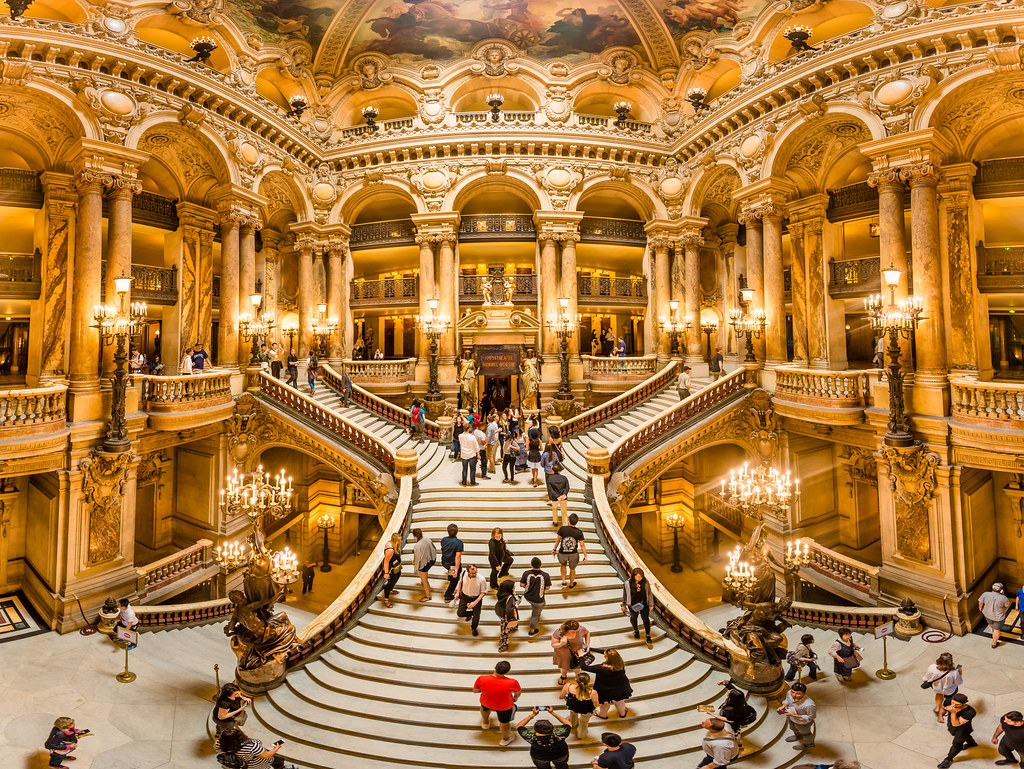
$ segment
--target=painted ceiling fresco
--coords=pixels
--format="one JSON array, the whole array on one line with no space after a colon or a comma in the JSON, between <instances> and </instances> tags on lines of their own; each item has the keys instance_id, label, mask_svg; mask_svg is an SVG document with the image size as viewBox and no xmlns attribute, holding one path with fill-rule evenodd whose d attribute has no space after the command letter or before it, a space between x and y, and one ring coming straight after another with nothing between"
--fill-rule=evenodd
<instances>
[{"instance_id":1,"label":"painted ceiling fresco","mask_svg":"<svg viewBox=\"0 0 1024 769\"><path fill-rule=\"evenodd\" d=\"M298 0L273 0L261 3L250 0L226 0L235 22L247 33L257 33L265 43L278 44L299 38L309 43L316 51L328 33L351 41L344 59L368 52L383 53L404 64L427 60L443 62L465 55L475 43L488 38L505 39L537 58L563 57L574 61L587 58L613 46L633 47L643 57L642 31L630 19L656 15L675 38L693 30L726 31L742 19L753 18L768 2L764 0L540 0ZM645 5L649 13L630 13L629 7ZM343 21L331 27L338 15Z\"/></svg>"}]
</instances>

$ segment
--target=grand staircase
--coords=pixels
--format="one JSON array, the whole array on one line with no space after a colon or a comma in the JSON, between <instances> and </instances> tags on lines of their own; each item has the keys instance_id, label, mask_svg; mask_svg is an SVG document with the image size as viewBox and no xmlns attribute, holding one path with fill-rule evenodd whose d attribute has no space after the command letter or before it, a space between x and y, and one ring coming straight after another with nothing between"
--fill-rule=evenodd
<instances>
[{"instance_id":1,"label":"grand staircase","mask_svg":"<svg viewBox=\"0 0 1024 769\"><path fill-rule=\"evenodd\" d=\"M579 515L590 558L578 569L576 589L560 588L559 568L551 553L555 533L543 487L531 487L525 472L514 487L501 483L500 470L474 488L459 486L460 465L448 461L443 446L420 443L419 498L413 507L411 524L438 544L449 523L455 523L466 546L463 564L476 563L487 577L487 541L494 526L502 527L516 560L511 573L517 579L536 555L554 579L538 636L528 638L525 625L511 636L509 652L497 654L498 622L491 597L485 599L479 638L441 599L446 582L440 566L433 568L433 602L419 603L423 591L411 562L411 538L403 552L404 569L392 610L375 600L342 639L317 659L289 675L285 684L254 703L254 716L271 737L287 740L282 754L299 766L332 769L343 767L452 767L494 769L529 766L528 745L519 739L507 748L500 747L498 729L482 730L473 682L503 657L512 663L512 676L521 682L520 716L536 705L558 705L557 670L551 662L550 634L560 622L574 617L590 629L595 648L616 648L624 656L635 693L626 718L592 719L590 739L584 743L570 737L571 766L585 766L600 752L599 733L613 730L638 746L637 765L647 767L695 766L702 755L699 705L717 705L723 690L716 682L728 676L692 655L656 626L651 647L633 637L627 618L620 612L621 582L597 536L591 510L582 495L586 466L582 456L588 446L606 445L678 401L670 388L567 443L566 464L573 487L568 508ZM785 725L762 700L755 702L760 718L744 733L745 764L752 767L786 767L800 757L781 737ZM336 395L323 387L316 399L401 448L410 442L404 430L358 406L342 407ZM247 729L260 733L251 718Z\"/></svg>"}]
</instances>

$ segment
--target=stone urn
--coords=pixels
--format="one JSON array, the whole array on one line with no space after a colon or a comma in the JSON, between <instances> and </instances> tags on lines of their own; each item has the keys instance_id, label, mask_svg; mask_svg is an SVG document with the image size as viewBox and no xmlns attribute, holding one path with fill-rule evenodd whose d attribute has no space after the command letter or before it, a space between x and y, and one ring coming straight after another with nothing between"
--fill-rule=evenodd
<instances>
[{"instance_id":1,"label":"stone urn","mask_svg":"<svg viewBox=\"0 0 1024 769\"><path fill-rule=\"evenodd\" d=\"M119 609L116 601L109 596L105 601L99 612L99 631L104 634L112 637L115 631L114 626L119 616Z\"/></svg>"},{"instance_id":2,"label":"stone urn","mask_svg":"<svg viewBox=\"0 0 1024 769\"><path fill-rule=\"evenodd\" d=\"M895 632L903 636L913 636L921 633L923 629L920 620L921 614L911 599L907 598L901 604L896 614L896 623Z\"/></svg>"}]
</instances>

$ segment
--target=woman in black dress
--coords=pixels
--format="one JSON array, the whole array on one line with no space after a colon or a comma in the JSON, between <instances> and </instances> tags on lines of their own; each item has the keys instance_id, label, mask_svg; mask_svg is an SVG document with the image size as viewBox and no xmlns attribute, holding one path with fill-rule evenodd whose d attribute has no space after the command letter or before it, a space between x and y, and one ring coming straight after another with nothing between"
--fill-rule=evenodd
<instances>
[{"instance_id":1,"label":"woman in black dress","mask_svg":"<svg viewBox=\"0 0 1024 769\"><path fill-rule=\"evenodd\" d=\"M604 662L599 665L580 664L580 668L595 675L594 687L597 692L600 704L595 716L602 719L606 719L610 704L614 705L620 718L624 718L627 714L626 702L632 695L631 685L624 669L624 662L618 652L613 649L608 649L603 652Z\"/></svg>"},{"instance_id":2,"label":"woman in black dress","mask_svg":"<svg viewBox=\"0 0 1024 769\"><path fill-rule=\"evenodd\" d=\"M386 581L383 590L383 605L388 608L394 607L389 597L396 592L394 588L401 574L401 557L400 553L401 539L400 535L396 533L391 536L390 541L384 551L383 565L386 577Z\"/></svg>"},{"instance_id":3,"label":"woman in black dress","mask_svg":"<svg viewBox=\"0 0 1024 769\"><path fill-rule=\"evenodd\" d=\"M861 648L854 643L851 629L841 627L838 632L838 638L833 643L829 650L829 654L834 660L834 670L837 680L843 683L851 679L854 669L860 666L860 657L858 652Z\"/></svg>"},{"instance_id":4,"label":"woman in black dress","mask_svg":"<svg viewBox=\"0 0 1024 769\"><path fill-rule=\"evenodd\" d=\"M513 560L503 536L502 528L497 527L492 530L492 536L488 543L489 555L489 562L491 567L490 578L490 588L497 590L500 577L507 576Z\"/></svg>"},{"instance_id":5,"label":"woman in black dress","mask_svg":"<svg viewBox=\"0 0 1024 769\"><path fill-rule=\"evenodd\" d=\"M560 698L565 699L566 707L570 712L570 725L575 732L578 739L583 740L587 739L589 722L599 703L597 692L593 687L590 675L581 671L576 673L574 680L566 682L560 693Z\"/></svg>"}]
</instances>

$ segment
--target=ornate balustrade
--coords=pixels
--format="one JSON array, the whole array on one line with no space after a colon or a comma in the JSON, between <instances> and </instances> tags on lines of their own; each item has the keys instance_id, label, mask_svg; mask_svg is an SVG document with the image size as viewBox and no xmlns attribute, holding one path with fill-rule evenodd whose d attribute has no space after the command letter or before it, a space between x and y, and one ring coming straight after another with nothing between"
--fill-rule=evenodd
<instances>
[{"instance_id":1,"label":"ornate balustrade","mask_svg":"<svg viewBox=\"0 0 1024 769\"><path fill-rule=\"evenodd\" d=\"M212 371L208 373L174 376L165 376L143 375L135 378L142 381L141 403L146 412L163 412L188 411L220 405L231 401L231 372Z\"/></svg>"},{"instance_id":2,"label":"ornate balustrade","mask_svg":"<svg viewBox=\"0 0 1024 769\"><path fill-rule=\"evenodd\" d=\"M977 280L980 293L988 293L1019 292L1024 289L1024 246L989 247L979 244L977 251Z\"/></svg>"},{"instance_id":3,"label":"ornate balustrade","mask_svg":"<svg viewBox=\"0 0 1024 769\"><path fill-rule=\"evenodd\" d=\"M635 454L654 445L661 437L701 415L707 412L720 403L743 391L749 378L756 377L756 371L740 368L690 396L621 438L608 449L610 460L609 468L613 472Z\"/></svg>"},{"instance_id":4,"label":"ornate balustrade","mask_svg":"<svg viewBox=\"0 0 1024 769\"><path fill-rule=\"evenodd\" d=\"M1024 192L1024 157L1010 157L977 162L978 170L974 180L974 193L977 198L987 198L1016 196Z\"/></svg>"},{"instance_id":5,"label":"ornate balustrade","mask_svg":"<svg viewBox=\"0 0 1024 769\"><path fill-rule=\"evenodd\" d=\"M178 278L177 267L161 268L142 265L132 265L131 273L132 280L131 295L133 301L140 301L155 305L171 306L177 303L178 297ZM105 260L101 264L101 298L106 302L105 291L105 285L107 264Z\"/></svg>"},{"instance_id":6,"label":"ornate balustrade","mask_svg":"<svg viewBox=\"0 0 1024 769\"><path fill-rule=\"evenodd\" d=\"M537 286L536 275L532 273L524 274L507 273L501 276L481 275L458 275L459 300L463 303L483 302L485 297L484 286L485 282L494 278L511 280L513 287L513 295L512 300L514 304L533 302L537 301Z\"/></svg>"},{"instance_id":7,"label":"ornate balustrade","mask_svg":"<svg viewBox=\"0 0 1024 769\"><path fill-rule=\"evenodd\" d=\"M579 226L581 242L602 242L642 246L646 244L646 234L643 221L598 217L583 217Z\"/></svg>"},{"instance_id":8,"label":"ornate balustrade","mask_svg":"<svg viewBox=\"0 0 1024 769\"><path fill-rule=\"evenodd\" d=\"M390 360L355 360L347 359L342 362L353 381L375 382L380 383L403 382L409 382L414 380L416 357Z\"/></svg>"},{"instance_id":9,"label":"ornate balustrade","mask_svg":"<svg viewBox=\"0 0 1024 769\"><path fill-rule=\"evenodd\" d=\"M877 255L855 259L840 261L829 259L829 294L834 298L861 298L881 291L880 259ZM913 277L910 269L910 262L908 258L908 278L911 282Z\"/></svg>"},{"instance_id":10,"label":"ornate balustrade","mask_svg":"<svg viewBox=\"0 0 1024 769\"><path fill-rule=\"evenodd\" d=\"M41 291L41 257L37 254L0 253L0 296L11 298L38 299Z\"/></svg>"},{"instance_id":11,"label":"ornate balustrade","mask_svg":"<svg viewBox=\"0 0 1024 769\"><path fill-rule=\"evenodd\" d=\"M586 355L581 355L584 379L609 380L615 380L642 377L647 378L656 373L657 361L657 355L651 355L636 357L609 357Z\"/></svg>"},{"instance_id":12,"label":"ornate balustrade","mask_svg":"<svg viewBox=\"0 0 1024 769\"><path fill-rule=\"evenodd\" d=\"M793 602L789 609L784 612L783 616L794 624L819 626L836 628L845 627L857 630L870 630L897 618L898 607L847 607Z\"/></svg>"},{"instance_id":13,"label":"ornate balustrade","mask_svg":"<svg viewBox=\"0 0 1024 769\"><path fill-rule=\"evenodd\" d=\"M358 386L353 384L351 401L384 418L406 427L411 427L411 419L407 409L402 409L391 403ZM341 376L326 364L321 364L321 378L324 384L339 393L342 393ZM436 439L440 436L438 423L428 419L426 423L425 432L428 438Z\"/></svg>"},{"instance_id":14,"label":"ornate balustrade","mask_svg":"<svg viewBox=\"0 0 1024 769\"><path fill-rule=\"evenodd\" d=\"M400 219L352 225L349 243L351 248L368 248L401 244L409 244L414 243L415 227L411 219Z\"/></svg>"},{"instance_id":15,"label":"ornate balustrade","mask_svg":"<svg viewBox=\"0 0 1024 769\"><path fill-rule=\"evenodd\" d=\"M377 461L390 472L394 472L396 464L396 451L389 443L366 431L325 407L313 399L260 370L259 375L259 389L265 396L286 409L304 418L344 443L361 451ZM323 378L326 383L329 378L338 381L338 375L322 363Z\"/></svg>"},{"instance_id":16,"label":"ornate balustrade","mask_svg":"<svg viewBox=\"0 0 1024 769\"><path fill-rule=\"evenodd\" d=\"M879 568L844 555L823 546L812 540L810 544L810 562L806 568L816 571L824 576L843 583L870 598L877 598L879 591Z\"/></svg>"},{"instance_id":17,"label":"ornate balustrade","mask_svg":"<svg viewBox=\"0 0 1024 769\"><path fill-rule=\"evenodd\" d=\"M736 507L727 503L714 493L704 493L700 498L699 512L707 518L713 520L721 526L733 533L734 537L739 537L743 530L744 519L740 510Z\"/></svg>"},{"instance_id":18,"label":"ornate balustrade","mask_svg":"<svg viewBox=\"0 0 1024 769\"><path fill-rule=\"evenodd\" d=\"M951 413L954 420L963 423L985 425L1019 430L1024 428L1024 383L998 382L981 382L967 378L950 377L951 388Z\"/></svg>"},{"instance_id":19,"label":"ornate balustrade","mask_svg":"<svg viewBox=\"0 0 1024 769\"><path fill-rule=\"evenodd\" d=\"M469 215L461 217L459 231L460 242L480 240L495 240L512 241L517 240L532 241L536 237L534 221L532 215L526 214L488 214L484 215Z\"/></svg>"},{"instance_id":20,"label":"ornate balustrade","mask_svg":"<svg viewBox=\"0 0 1024 769\"><path fill-rule=\"evenodd\" d=\"M67 387L63 385L54 385L46 387L0 390L0 438L8 438L18 434L35 434L63 429L67 419L66 402Z\"/></svg>"},{"instance_id":21,"label":"ornate balustrade","mask_svg":"<svg viewBox=\"0 0 1024 769\"><path fill-rule=\"evenodd\" d=\"M398 498L388 523L374 549L370 554L362 567L343 591L317 618L297 633L297 644L288 651L287 664L290 670L310 661L327 647L358 614L363 607L370 601L384 581L383 554L392 534L397 533L404 538L407 533L412 507L412 497L414 486L413 476L405 475L400 478Z\"/></svg>"},{"instance_id":22,"label":"ornate balustrade","mask_svg":"<svg viewBox=\"0 0 1024 769\"><path fill-rule=\"evenodd\" d=\"M678 361L672 361L661 371L627 391L598 406L583 412L567 420L562 424L561 433L566 438L595 426L642 402L674 381L677 375Z\"/></svg>"},{"instance_id":23,"label":"ornate balustrade","mask_svg":"<svg viewBox=\"0 0 1024 769\"><path fill-rule=\"evenodd\" d=\"M600 116L577 114L577 121L579 125L594 127L607 128L615 127L615 118ZM651 133L651 124L643 122L630 120L624 122L621 130L625 130L642 133Z\"/></svg>"},{"instance_id":24,"label":"ornate balustrade","mask_svg":"<svg viewBox=\"0 0 1024 769\"><path fill-rule=\"evenodd\" d=\"M43 205L44 197L41 179L41 172L26 169L0 168L0 204L7 206L39 208Z\"/></svg>"},{"instance_id":25,"label":"ornate balustrade","mask_svg":"<svg viewBox=\"0 0 1024 769\"><path fill-rule=\"evenodd\" d=\"M136 589L140 598L145 596L197 571L213 566L213 541L206 539L200 539L194 544L153 563L137 568L137 582Z\"/></svg>"},{"instance_id":26,"label":"ornate balustrade","mask_svg":"<svg viewBox=\"0 0 1024 769\"><path fill-rule=\"evenodd\" d=\"M233 604L227 597L203 602L149 606L136 606L134 610L142 628L195 625L219 620L230 616L233 611Z\"/></svg>"},{"instance_id":27,"label":"ornate balustrade","mask_svg":"<svg viewBox=\"0 0 1024 769\"><path fill-rule=\"evenodd\" d=\"M494 122L490 111L477 111L473 112L467 112L455 113L456 123L460 125L479 124L488 124L495 126L504 124L533 123L536 117L536 111L501 111L499 121Z\"/></svg>"},{"instance_id":28,"label":"ornate balustrade","mask_svg":"<svg viewBox=\"0 0 1024 769\"><path fill-rule=\"evenodd\" d=\"M609 303L644 303L647 299L647 286L646 279L641 276L629 276L577 275L577 290L580 303L586 303L592 299L602 304Z\"/></svg>"},{"instance_id":29,"label":"ornate balustrade","mask_svg":"<svg viewBox=\"0 0 1024 769\"><path fill-rule=\"evenodd\" d=\"M351 305L354 307L371 305L392 306L418 306L419 300L419 275L413 275L363 280L359 280L351 282Z\"/></svg>"},{"instance_id":30,"label":"ornate balustrade","mask_svg":"<svg viewBox=\"0 0 1024 769\"><path fill-rule=\"evenodd\" d=\"M813 419L818 422L825 414L829 424L860 424L863 420L863 410L872 404L871 378L878 376L878 369L837 371L781 366L776 368L776 378L774 400L778 412L782 415L800 419Z\"/></svg>"}]
</instances>

